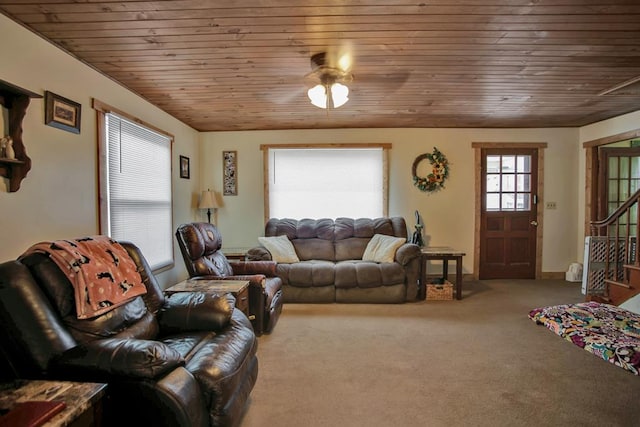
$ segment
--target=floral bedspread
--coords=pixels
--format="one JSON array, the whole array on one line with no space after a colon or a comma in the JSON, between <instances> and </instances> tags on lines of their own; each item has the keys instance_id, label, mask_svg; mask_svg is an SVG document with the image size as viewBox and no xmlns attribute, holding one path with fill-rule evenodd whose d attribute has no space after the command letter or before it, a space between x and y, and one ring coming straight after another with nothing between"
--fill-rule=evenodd
<instances>
[{"instance_id":1,"label":"floral bedspread","mask_svg":"<svg viewBox=\"0 0 640 427\"><path fill-rule=\"evenodd\" d=\"M543 325L565 339L599 357L636 375L640 375L640 315L634 313L616 306L594 302L580 303L537 308L529 312L529 318L537 323Z\"/></svg>"}]
</instances>

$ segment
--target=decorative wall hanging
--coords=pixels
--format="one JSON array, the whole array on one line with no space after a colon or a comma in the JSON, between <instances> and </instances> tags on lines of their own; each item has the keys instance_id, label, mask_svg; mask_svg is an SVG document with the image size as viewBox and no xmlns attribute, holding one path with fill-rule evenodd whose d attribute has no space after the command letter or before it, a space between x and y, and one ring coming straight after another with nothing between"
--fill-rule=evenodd
<instances>
[{"instance_id":1,"label":"decorative wall hanging","mask_svg":"<svg viewBox=\"0 0 640 427\"><path fill-rule=\"evenodd\" d=\"M45 124L54 127L74 133L80 134L81 104L75 102L61 96L45 90Z\"/></svg>"},{"instance_id":2,"label":"decorative wall hanging","mask_svg":"<svg viewBox=\"0 0 640 427\"><path fill-rule=\"evenodd\" d=\"M423 192L435 192L445 187L444 184L449 175L449 165L445 156L435 146L433 152L419 155L414 161L412 168L412 177L414 185ZM432 166L432 172L425 177L421 177L417 175L417 168L419 163L427 158Z\"/></svg>"},{"instance_id":3,"label":"decorative wall hanging","mask_svg":"<svg viewBox=\"0 0 640 427\"><path fill-rule=\"evenodd\" d=\"M179 157L180 161L180 178L183 178L190 179L190 160L188 157L180 155Z\"/></svg>"},{"instance_id":4,"label":"decorative wall hanging","mask_svg":"<svg viewBox=\"0 0 640 427\"><path fill-rule=\"evenodd\" d=\"M223 195L237 195L237 151L223 151Z\"/></svg>"}]
</instances>

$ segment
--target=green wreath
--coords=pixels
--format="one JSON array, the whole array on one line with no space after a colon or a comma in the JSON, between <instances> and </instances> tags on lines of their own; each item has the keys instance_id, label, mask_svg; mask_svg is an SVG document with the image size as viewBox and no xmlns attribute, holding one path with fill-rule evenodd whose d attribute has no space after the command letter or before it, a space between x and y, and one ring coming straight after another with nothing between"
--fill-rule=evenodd
<instances>
[{"instance_id":1,"label":"green wreath","mask_svg":"<svg viewBox=\"0 0 640 427\"><path fill-rule=\"evenodd\" d=\"M444 184L449 175L449 166L448 161L444 155L434 146L433 152L420 155L415 160L412 167L412 176L414 185L423 192L435 192L445 187ZM432 172L426 177L421 177L417 175L417 168L419 163L425 159L429 160L432 166Z\"/></svg>"}]
</instances>

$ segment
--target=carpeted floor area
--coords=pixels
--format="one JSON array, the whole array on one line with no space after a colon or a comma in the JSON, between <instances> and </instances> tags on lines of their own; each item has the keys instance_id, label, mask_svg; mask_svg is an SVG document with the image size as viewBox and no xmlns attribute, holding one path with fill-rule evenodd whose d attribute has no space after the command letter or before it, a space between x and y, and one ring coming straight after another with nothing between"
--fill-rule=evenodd
<instances>
[{"instance_id":1,"label":"carpeted floor area","mask_svg":"<svg viewBox=\"0 0 640 427\"><path fill-rule=\"evenodd\" d=\"M396 426L640 426L640 378L575 346L527 318L531 308L582 301L579 284L559 280L529 281L495 281L465 281L462 301L424 301L402 305L287 304L273 333L259 338L259 374L241 427L283 426Z\"/></svg>"}]
</instances>

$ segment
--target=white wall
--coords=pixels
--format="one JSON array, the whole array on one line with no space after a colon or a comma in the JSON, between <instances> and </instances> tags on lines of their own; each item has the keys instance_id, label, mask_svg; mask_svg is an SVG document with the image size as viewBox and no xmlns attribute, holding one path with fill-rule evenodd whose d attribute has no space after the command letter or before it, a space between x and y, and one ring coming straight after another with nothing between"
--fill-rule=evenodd
<instances>
[{"instance_id":1,"label":"white wall","mask_svg":"<svg viewBox=\"0 0 640 427\"><path fill-rule=\"evenodd\" d=\"M390 155L390 214L405 216L411 233L414 224L413 213L417 208L424 217L429 244L454 246L465 251L464 271L472 272L473 260L474 170L472 142L547 142L548 146L545 155L545 201L555 201L558 209L544 211L543 272L564 272L569 264L582 259L584 212L584 153L581 142L640 128L640 111L578 129L375 129L272 131L199 133L5 17L0 14L0 79L41 94L49 90L82 104L82 133L77 135L44 125L44 100L33 100L23 123L25 145L34 165L17 193L7 193L4 180L0 180L0 261L18 257L30 245L38 241L81 236L98 233L96 154L97 150L95 113L91 108L91 98L96 98L175 135L173 154L174 226L193 220L206 220L206 216L196 209L198 191L208 188L221 191L222 150L238 150L239 195L223 197L224 205L218 212L218 223L222 230L226 247L252 247L263 232L263 192L261 144L342 142L347 143L389 142L394 145ZM451 176L444 191L434 194L421 193L411 182L411 166L416 156L431 151L434 146L438 147L451 161ZM171 284L187 276L176 246L176 267L158 276L163 285ZM191 180L179 179L178 155L188 156L191 160Z\"/></svg>"},{"instance_id":2,"label":"white wall","mask_svg":"<svg viewBox=\"0 0 640 427\"><path fill-rule=\"evenodd\" d=\"M32 169L23 181L19 192L7 193L5 179L0 180L0 260L14 259L32 244L44 240L79 237L98 233L97 190L97 136L95 111L91 107L91 99L95 98L126 112L174 135L173 166L174 225L193 220L197 213L195 209L198 187L198 162L194 161L198 154L198 132L155 107L135 94L83 64L64 52L0 14L0 79L40 94L48 90L82 104L81 134L77 135L44 125L44 104L42 99L32 99L23 124L23 137L27 155L32 159ZM175 247L176 267L157 276L163 287L186 277L183 260ZM185 155L191 158L191 180L179 179L178 155Z\"/></svg>"},{"instance_id":3,"label":"white wall","mask_svg":"<svg viewBox=\"0 0 640 427\"><path fill-rule=\"evenodd\" d=\"M464 266L465 273L473 272L474 226L474 151L471 147L472 142L545 142L549 145L545 152L545 199L540 202L555 201L558 209L544 211L544 236L542 272L564 272L577 257L575 215L577 208L578 165L576 156L578 129L349 129L345 130L311 130L220 132L202 133L200 154L201 168L201 189L208 188L220 192L222 188L222 151L238 150L238 195L222 197L224 205L218 212L218 223L224 239L223 247L249 247L257 245L257 237L264 233L262 152L259 148L260 144L294 143L393 143L390 153L389 214L405 217L410 233L414 230L414 211L418 210L424 219L428 244L452 246L465 251ZM411 169L414 159L422 153L431 152L435 145L450 161L450 176L441 192L430 194L420 192L411 181Z\"/></svg>"}]
</instances>

